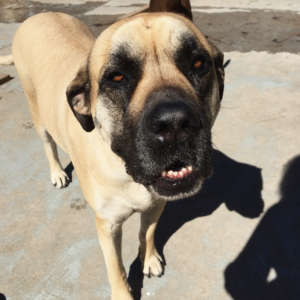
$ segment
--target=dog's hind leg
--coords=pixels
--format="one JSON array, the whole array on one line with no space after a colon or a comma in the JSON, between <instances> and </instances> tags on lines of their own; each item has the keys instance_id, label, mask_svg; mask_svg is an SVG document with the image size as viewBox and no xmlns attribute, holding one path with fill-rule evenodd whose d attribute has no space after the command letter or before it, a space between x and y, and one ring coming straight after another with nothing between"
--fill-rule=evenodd
<instances>
[{"instance_id":1,"label":"dog's hind leg","mask_svg":"<svg viewBox=\"0 0 300 300\"><path fill-rule=\"evenodd\" d=\"M51 180L52 184L58 188L63 188L68 186L70 181L69 177L67 175L64 171L60 163L58 155L56 143L54 141L51 135L49 134L44 126L40 125L40 128L36 130L39 132L39 135L44 143L44 148L49 162L51 174Z\"/></svg>"},{"instance_id":2,"label":"dog's hind leg","mask_svg":"<svg viewBox=\"0 0 300 300\"><path fill-rule=\"evenodd\" d=\"M164 269L164 265L163 261L161 257L158 253L155 246L154 241L154 235L158 220L165 206L166 202L164 201L157 201L152 209L141 213L141 225L139 237L140 239L140 247L139 249L141 262L143 266L143 273L149 277L152 275L159 277L163 275Z\"/></svg>"},{"instance_id":3,"label":"dog's hind leg","mask_svg":"<svg viewBox=\"0 0 300 300\"><path fill-rule=\"evenodd\" d=\"M52 184L58 188L62 188L67 187L70 181L67 175L64 171L60 163L58 155L56 143L43 125L40 116L37 103L34 98L35 97L33 92L31 97L25 92L28 102L32 118L37 132L44 144L44 148L49 162L51 175L51 180Z\"/></svg>"}]
</instances>

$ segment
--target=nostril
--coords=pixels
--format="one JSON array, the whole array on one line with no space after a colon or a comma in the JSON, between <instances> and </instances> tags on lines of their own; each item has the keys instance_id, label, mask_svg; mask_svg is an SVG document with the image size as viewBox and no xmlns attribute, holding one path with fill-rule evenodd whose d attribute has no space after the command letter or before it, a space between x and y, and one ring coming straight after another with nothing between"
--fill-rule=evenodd
<instances>
[{"instance_id":1,"label":"nostril","mask_svg":"<svg viewBox=\"0 0 300 300\"><path fill-rule=\"evenodd\" d=\"M193 122L190 120L184 120L186 121L182 122L181 127L182 130L187 131L192 130L190 129L195 129L201 127L201 122L200 124L197 122Z\"/></svg>"},{"instance_id":2,"label":"nostril","mask_svg":"<svg viewBox=\"0 0 300 300\"><path fill-rule=\"evenodd\" d=\"M158 124L153 132L156 134L160 135L164 135L168 132L169 128L167 124L168 123L162 122Z\"/></svg>"},{"instance_id":3,"label":"nostril","mask_svg":"<svg viewBox=\"0 0 300 300\"><path fill-rule=\"evenodd\" d=\"M181 126L182 129L184 130L188 130L192 128L192 127L189 120L187 120L183 122Z\"/></svg>"}]
</instances>

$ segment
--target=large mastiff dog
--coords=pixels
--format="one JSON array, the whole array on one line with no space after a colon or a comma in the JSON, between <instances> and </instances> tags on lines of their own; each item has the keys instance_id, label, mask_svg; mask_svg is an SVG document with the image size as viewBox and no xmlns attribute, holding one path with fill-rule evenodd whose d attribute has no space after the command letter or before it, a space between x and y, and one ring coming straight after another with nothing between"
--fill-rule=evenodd
<instances>
[{"instance_id":1,"label":"large mastiff dog","mask_svg":"<svg viewBox=\"0 0 300 300\"><path fill-rule=\"evenodd\" d=\"M122 224L135 212L141 212L140 245L139 249L145 275L162 276L163 264L154 244L154 230L167 201L185 198L198 192L204 180L212 175L211 155L212 151L211 130L219 110L223 91L224 72L223 67L223 54L214 47L188 18L170 13L151 13L138 15L118 22L108 28L96 39L86 26L73 17L59 13L43 13L27 19L18 30L13 40L13 59L21 79L36 129L43 142L50 166L52 183L59 188L68 186L68 178L59 161L56 144L69 154L76 170L84 197L95 212L99 240L104 253L113 299L127 300L132 298L121 256Z\"/></svg>"}]
</instances>

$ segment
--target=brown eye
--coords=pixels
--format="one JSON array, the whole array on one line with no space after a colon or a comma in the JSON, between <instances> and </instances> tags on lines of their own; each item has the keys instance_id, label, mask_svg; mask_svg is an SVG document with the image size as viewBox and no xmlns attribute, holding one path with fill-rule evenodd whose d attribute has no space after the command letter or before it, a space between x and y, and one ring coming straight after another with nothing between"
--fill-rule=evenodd
<instances>
[{"instance_id":1,"label":"brown eye","mask_svg":"<svg viewBox=\"0 0 300 300\"><path fill-rule=\"evenodd\" d=\"M197 61L194 65L195 68L199 68L202 64L202 61Z\"/></svg>"},{"instance_id":2,"label":"brown eye","mask_svg":"<svg viewBox=\"0 0 300 300\"><path fill-rule=\"evenodd\" d=\"M112 81L116 82L120 82L124 77L123 75L119 74L117 75L116 75L112 77Z\"/></svg>"}]
</instances>

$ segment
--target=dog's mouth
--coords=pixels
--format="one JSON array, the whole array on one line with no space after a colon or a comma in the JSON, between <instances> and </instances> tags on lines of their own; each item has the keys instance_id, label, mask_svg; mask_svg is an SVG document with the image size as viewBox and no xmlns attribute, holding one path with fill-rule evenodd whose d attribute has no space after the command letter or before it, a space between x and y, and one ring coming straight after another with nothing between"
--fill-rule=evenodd
<instances>
[{"instance_id":1,"label":"dog's mouth","mask_svg":"<svg viewBox=\"0 0 300 300\"><path fill-rule=\"evenodd\" d=\"M204 181L199 171L192 164L181 161L175 161L166 167L157 175L152 177L152 180L148 183L143 183L150 193L156 197L166 200L166 201L180 199L188 197L198 192L201 188L203 181ZM126 172L130 175L132 175L127 164L126 167Z\"/></svg>"},{"instance_id":2,"label":"dog's mouth","mask_svg":"<svg viewBox=\"0 0 300 300\"><path fill-rule=\"evenodd\" d=\"M191 195L198 191L201 187L202 182L199 171L198 173L192 165L180 161L176 161L164 169L158 177L148 186L147 185L148 190L157 196L165 199L166 200L180 199Z\"/></svg>"},{"instance_id":3,"label":"dog's mouth","mask_svg":"<svg viewBox=\"0 0 300 300\"><path fill-rule=\"evenodd\" d=\"M160 177L167 179L165 180L169 180L176 181L185 178L190 175L193 171L193 167L191 165L187 165L181 162L175 162L167 168L161 172L161 176Z\"/></svg>"}]
</instances>

